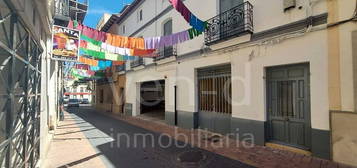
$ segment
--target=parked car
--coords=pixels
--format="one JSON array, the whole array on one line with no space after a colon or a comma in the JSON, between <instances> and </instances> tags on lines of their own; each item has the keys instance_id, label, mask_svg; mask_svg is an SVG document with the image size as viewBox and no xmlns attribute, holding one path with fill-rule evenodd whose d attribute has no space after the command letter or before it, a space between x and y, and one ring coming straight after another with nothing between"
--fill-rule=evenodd
<instances>
[{"instance_id":1,"label":"parked car","mask_svg":"<svg viewBox=\"0 0 357 168\"><path fill-rule=\"evenodd\" d=\"M69 100L69 97L64 97L63 100L63 104L68 104Z\"/></svg>"},{"instance_id":2,"label":"parked car","mask_svg":"<svg viewBox=\"0 0 357 168\"><path fill-rule=\"evenodd\" d=\"M68 107L79 107L79 100L77 99L69 99L68 103Z\"/></svg>"},{"instance_id":3,"label":"parked car","mask_svg":"<svg viewBox=\"0 0 357 168\"><path fill-rule=\"evenodd\" d=\"M89 100L87 98L83 98L85 99L82 99L81 104L89 104Z\"/></svg>"}]
</instances>

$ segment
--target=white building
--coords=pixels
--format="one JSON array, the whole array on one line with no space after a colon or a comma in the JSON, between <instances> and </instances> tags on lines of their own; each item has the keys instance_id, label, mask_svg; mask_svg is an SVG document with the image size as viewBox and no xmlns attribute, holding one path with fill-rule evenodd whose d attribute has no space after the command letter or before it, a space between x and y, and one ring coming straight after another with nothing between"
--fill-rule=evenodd
<instances>
[{"instance_id":1,"label":"white building","mask_svg":"<svg viewBox=\"0 0 357 168\"><path fill-rule=\"evenodd\" d=\"M68 97L70 99L77 99L81 101L82 100L86 99L90 102L92 102L92 91L93 87L92 86L92 81L82 82L78 82L77 84L73 83L76 81L72 80L69 80L71 81L66 81L64 86L65 88L64 96Z\"/></svg>"},{"instance_id":2,"label":"white building","mask_svg":"<svg viewBox=\"0 0 357 168\"><path fill-rule=\"evenodd\" d=\"M357 157L356 146L349 145L357 136L353 131L346 131L348 127L356 126L357 93L356 70L357 47L352 46L357 44L357 24L350 18L355 17L356 0L273 0L267 1L249 0L223 0L209 1L185 0L184 2L193 13L201 19L208 21L209 25L205 33L197 38L161 52L159 59L146 58L126 64L125 113L135 116L150 112L161 112L165 119L166 123L185 128L201 128L220 133L251 133L254 137L254 143L261 145L275 144L297 148L318 157L330 159L349 164L357 164L353 158ZM168 0L136 0L113 22L109 23L108 32L126 36L145 37L161 36L186 30L190 27L179 13L169 4ZM149 108L144 102L153 101L146 97L155 97L160 101L155 108ZM344 136L342 142L334 141Z\"/></svg>"}]
</instances>

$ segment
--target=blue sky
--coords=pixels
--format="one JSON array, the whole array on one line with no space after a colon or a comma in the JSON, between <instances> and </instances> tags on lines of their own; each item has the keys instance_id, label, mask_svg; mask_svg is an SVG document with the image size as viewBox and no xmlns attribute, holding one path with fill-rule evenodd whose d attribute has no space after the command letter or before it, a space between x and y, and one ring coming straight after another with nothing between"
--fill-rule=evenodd
<instances>
[{"instance_id":1,"label":"blue sky","mask_svg":"<svg viewBox=\"0 0 357 168\"><path fill-rule=\"evenodd\" d=\"M123 4L128 4L132 2L134 0L89 0L89 7L88 12L86 16L84 21L84 25L86 25L95 28L96 25L104 13L111 13L109 14L117 13L122 10Z\"/></svg>"}]
</instances>

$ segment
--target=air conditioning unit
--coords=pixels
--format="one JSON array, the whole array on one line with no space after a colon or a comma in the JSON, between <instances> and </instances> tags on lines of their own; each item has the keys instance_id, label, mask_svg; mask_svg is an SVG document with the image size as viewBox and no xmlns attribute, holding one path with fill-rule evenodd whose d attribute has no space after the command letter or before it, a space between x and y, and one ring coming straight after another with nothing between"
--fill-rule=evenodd
<instances>
[{"instance_id":1,"label":"air conditioning unit","mask_svg":"<svg viewBox=\"0 0 357 168\"><path fill-rule=\"evenodd\" d=\"M283 3L284 11L287 11L288 10L296 7L296 0L283 0Z\"/></svg>"}]
</instances>

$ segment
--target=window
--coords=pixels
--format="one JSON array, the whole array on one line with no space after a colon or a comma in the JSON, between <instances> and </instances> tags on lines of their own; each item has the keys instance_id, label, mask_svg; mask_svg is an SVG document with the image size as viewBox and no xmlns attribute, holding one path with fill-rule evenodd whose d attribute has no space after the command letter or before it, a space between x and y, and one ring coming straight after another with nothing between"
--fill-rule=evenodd
<instances>
[{"instance_id":1,"label":"window","mask_svg":"<svg viewBox=\"0 0 357 168\"><path fill-rule=\"evenodd\" d=\"M174 55L173 52L173 46L168 46L161 49L160 53L159 58L163 58L172 56ZM172 33L172 20L169 20L165 22L163 26L163 34L164 36L171 35Z\"/></svg>"},{"instance_id":2,"label":"window","mask_svg":"<svg viewBox=\"0 0 357 168\"><path fill-rule=\"evenodd\" d=\"M226 12L227 11L233 8L233 7L237 7L239 5L243 3L243 0L220 0L220 13Z\"/></svg>"},{"instance_id":3,"label":"window","mask_svg":"<svg viewBox=\"0 0 357 168\"><path fill-rule=\"evenodd\" d=\"M100 90L99 101L102 105L104 101L104 90L102 89Z\"/></svg>"},{"instance_id":4,"label":"window","mask_svg":"<svg viewBox=\"0 0 357 168\"><path fill-rule=\"evenodd\" d=\"M138 22L143 20L143 10L140 10L138 13Z\"/></svg>"},{"instance_id":5,"label":"window","mask_svg":"<svg viewBox=\"0 0 357 168\"><path fill-rule=\"evenodd\" d=\"M122 28L122 33L125 34L126 33L126 29L124 24Z\"/></svg>"},{"instance_id":6,"label":"window","mask_svg":"<svg viewBox=\"0 0 357 168\"><path fill-rule=\"evenodd\" d=\"M163 27L164 27L163 35L166 36L167 35L171 35L172 33L172 20L169 20L165 22Z\"/></svg>"},{"instance_id":7,"label":"window","mask_svg":"<svg viewBox=\"0 0 357 168\"><path fill-rule=\"evenodd\" d=\"M84 88L82 86L80 89L80 93L83 93L84 92Z\"/></svg>"},{"instance_id":8,"label":"window","mask_svg":"<svg viewBox=\"0 0 357 168\"><path fill-rule=\"evenodd\" d=\"M36 25L36 16L37 18L36 14L36 10L37 9L33 8L33 25Z\"/></svg>"}]
</instances>

